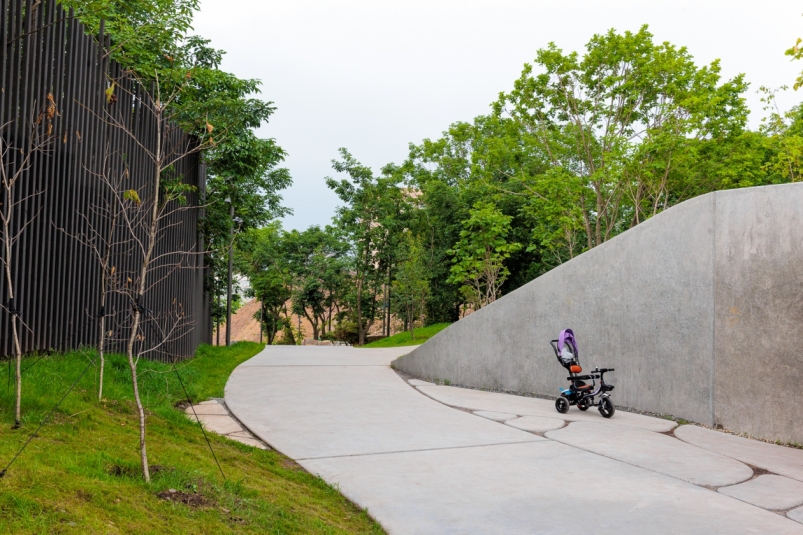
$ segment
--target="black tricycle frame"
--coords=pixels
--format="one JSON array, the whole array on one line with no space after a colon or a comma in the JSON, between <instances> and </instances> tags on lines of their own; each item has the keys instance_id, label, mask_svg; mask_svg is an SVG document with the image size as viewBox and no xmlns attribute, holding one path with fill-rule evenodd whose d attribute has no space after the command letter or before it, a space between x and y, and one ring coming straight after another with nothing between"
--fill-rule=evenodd
<instances>
[{"instance_id":1,"label":"black tricycle frame","mask_svg":"<svg viewBox=\"0 0 803 535\"><path fill-rule=\"evenodd\" d=\"M616 371L614 368L595 368L588 374L582 376L572 372L565 364L561 358L558 346L559 340L551 340L550 343L559 362L569 369L570 376L566 378L570 383L569 394L564 391L561 393L561 397L565 398L570 405L577 405L580 410L584 411L593 406L599 407L602 403L602 400L610 397L609 392L614 391L614 385L606 384L604 378L604 373ZM592 388L585 390L578 390L576 387L578 382L584 385L587 380L592 380ZM596 381L597 379L601 380L598 387ZM599 401L595 401L596 396L600 396ZM579 365L579 361L575 360L574 364Z\"/></svg>"}]
</instances>

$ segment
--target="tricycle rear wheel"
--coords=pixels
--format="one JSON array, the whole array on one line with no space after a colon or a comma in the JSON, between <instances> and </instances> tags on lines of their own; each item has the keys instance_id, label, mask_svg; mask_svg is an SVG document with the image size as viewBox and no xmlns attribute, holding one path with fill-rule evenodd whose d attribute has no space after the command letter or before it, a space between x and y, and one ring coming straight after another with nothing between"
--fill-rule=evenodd
<instances>
[{"instance_id":1,"label":"tricycle rear wheel","mask_svg":"<svg viewBox=\"0 0 803 535\"><path fill-rule=\"evenodd\" d=\"M555 404L556 411L562 414L566 414L569 410L570 405L568 400L564 397L561 396L556 399Z\"/></svg>"}]
</instances>

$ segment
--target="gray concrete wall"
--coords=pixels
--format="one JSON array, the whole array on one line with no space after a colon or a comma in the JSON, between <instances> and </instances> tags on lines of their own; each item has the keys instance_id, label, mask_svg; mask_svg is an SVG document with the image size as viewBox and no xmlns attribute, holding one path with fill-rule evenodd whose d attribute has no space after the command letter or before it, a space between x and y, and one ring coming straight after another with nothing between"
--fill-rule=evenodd
<instances>
[{"instance_id":1,"label":"gray concrete wall","mask_svg":"<svg viewBox=\"0 0 803 535\"><path fill-rule=\"evenodd\" d=\"M573 328L578 338L583 367L613 367L614 400L618 405L673 415L709 425L721 424L729 429L771 439L803 443L803 422L798 417L803 395L803 183L712 193L680 204L559 267L444 330L421 347L394 362L395 368L422 378L448 380L453 384L552 395L566 385L566 371L558 364L548 343L564 328Z\"/></svg>"},{"instance_id":2,"label":"gray concrete wall","mask_svg":"<svg viewBox=\"0 0 803 535\"><path fill-rule=\"evenodd\" d=\"M715 419L726 428L769 439L803 444L803 310L803 183L785 186L736 190L718 195L716 204L715 295Z\"/></svg>"}]
</instances>

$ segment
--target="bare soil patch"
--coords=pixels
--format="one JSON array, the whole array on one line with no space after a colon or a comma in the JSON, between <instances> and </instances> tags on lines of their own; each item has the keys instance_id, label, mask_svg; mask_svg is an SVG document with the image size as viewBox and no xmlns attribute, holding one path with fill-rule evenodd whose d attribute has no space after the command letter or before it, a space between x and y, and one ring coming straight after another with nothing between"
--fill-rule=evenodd
<instances>
[{"instance_id":1,"label":"bare soil patch","mask_svg":"<svg viewBox=\"0 0 803 535\"><path fill-rule=\"evenodd\" d=\"M193 492L185 492L175 489L169 489L155 494L158 498L176 503L181 503L194 508L199 508L210 504L210 500L201 493Z\"/></svg>"}]
</instances>

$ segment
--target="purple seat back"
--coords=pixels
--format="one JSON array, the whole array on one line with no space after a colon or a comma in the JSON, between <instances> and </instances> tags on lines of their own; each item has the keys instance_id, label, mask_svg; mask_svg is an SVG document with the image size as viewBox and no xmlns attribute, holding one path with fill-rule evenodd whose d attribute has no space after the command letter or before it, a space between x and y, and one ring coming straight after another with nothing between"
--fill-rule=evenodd
<instances>
[{"instance_id":1,"label":"purple seat back","mask_svg":"<svg viewBox=\"0 0 803 535\"><path fill-rule=\"evenodd\" d=\"M563 349L564 345L568 344L574 355L579 357L577 345L574 336L572 329L565 329L559 334L558 345L558 350L560 354Z\"/></svg>"}]
</instances>

